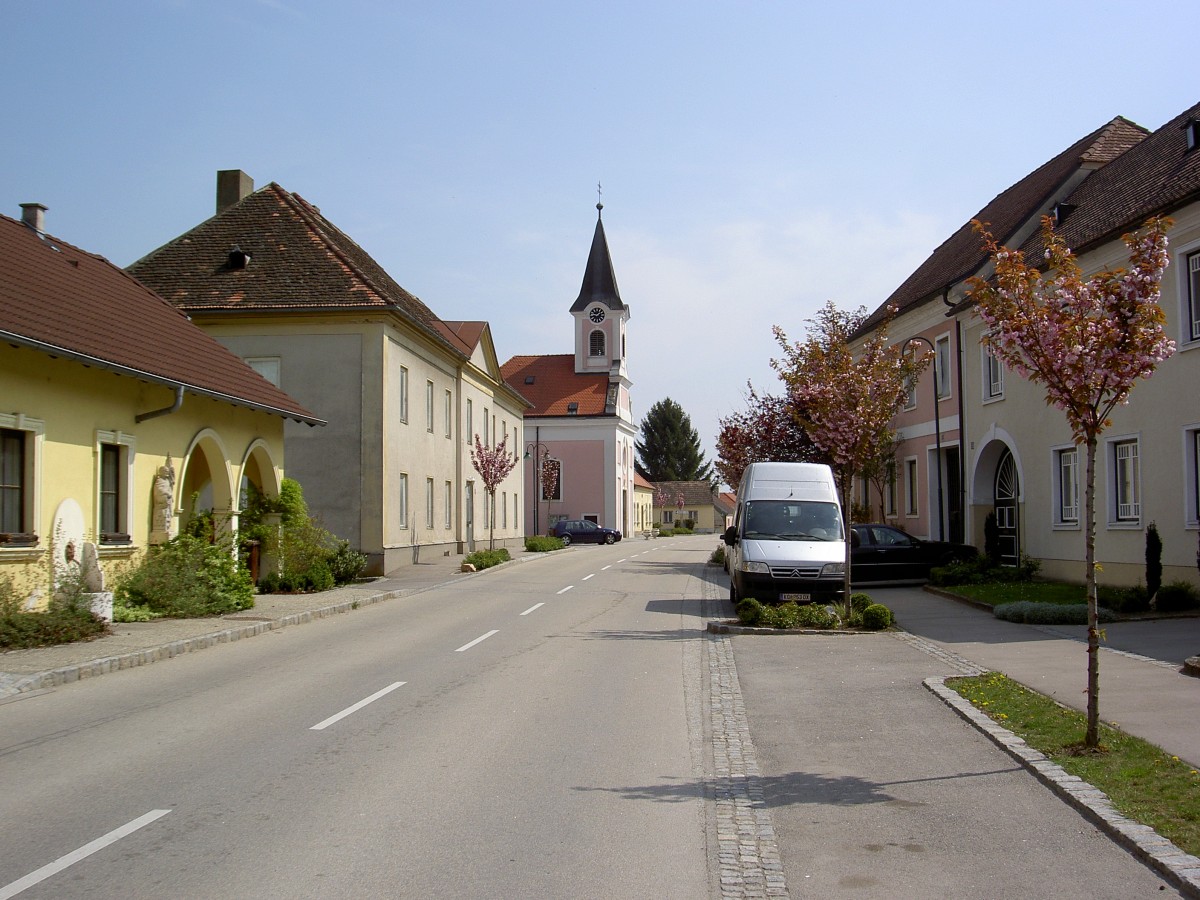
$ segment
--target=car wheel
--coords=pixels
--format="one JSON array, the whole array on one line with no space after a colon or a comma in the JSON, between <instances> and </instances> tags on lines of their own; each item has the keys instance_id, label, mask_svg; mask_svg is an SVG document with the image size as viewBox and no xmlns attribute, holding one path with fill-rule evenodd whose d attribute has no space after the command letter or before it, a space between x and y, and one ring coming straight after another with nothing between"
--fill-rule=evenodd
<instances>
[{"instance_id":1,"label":"car wheel","mask_svg":"<svg viewBox=\"0 0 1200 900\"><path fill-rule=\"evenodd\" d=\"M739 602L740 598L737 591L735 584L731 577L729 596L730 601L735 604Z\"/></svg>"},{"instance_id":2,"label":"car wheel","mask_svg":"<svg viewBox=\"0 0 1200 900\"><path fill-rule=\"evenodd\" d=\"M605 537L605 543L610 545L615 543L615 536L611 534L607 534Z\"/></svg>"},{"instance_id":3,"label":"car wheel","mask_svg":"<svg viewBox=\"0 0 1200 900\"><path fill-rule=\"evenodd\" d=\"M571 537L569 533L564 533L560 538L565 547L571 544Z\"/></svg>"}]
</instances>

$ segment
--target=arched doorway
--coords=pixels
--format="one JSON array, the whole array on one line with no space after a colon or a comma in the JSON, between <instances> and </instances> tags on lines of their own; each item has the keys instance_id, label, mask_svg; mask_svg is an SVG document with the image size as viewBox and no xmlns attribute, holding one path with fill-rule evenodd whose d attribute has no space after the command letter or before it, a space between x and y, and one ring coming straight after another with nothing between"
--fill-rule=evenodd
<instances>
[{"instance_id":1,"label":"arched doorway","mask_svg":"<svg viewBox=\"0 0 1200 900\"><path fill-rule=\"evenodd\" d=\"M1011 566L1019 565L1019 517L1018 512L1019 478L1016 463L1011 452L1006 448L999 459L996 469L994 485L994 510L997 529L1001 564Z\"/></svg>"}]
</instances>

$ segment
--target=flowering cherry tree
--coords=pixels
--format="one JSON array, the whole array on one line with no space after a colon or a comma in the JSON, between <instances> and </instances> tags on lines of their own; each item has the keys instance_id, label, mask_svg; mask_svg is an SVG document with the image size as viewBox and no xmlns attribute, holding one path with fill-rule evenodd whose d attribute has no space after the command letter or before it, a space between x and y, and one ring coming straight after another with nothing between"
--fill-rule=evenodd
<instances>
[{"instance_id":1,"label":"flowering cherry tree","mask_svg":"<svg viewBox=\"0 0 1200 900\"><path fill-rule=\"evenodd\" d=\"M929 363L931 353L919 356L904 352L902 345L888 344L888 326L895 310L852 352L848 343L867 317L865 308L845 313L829 301L811 322L807 339L792 344L778 325L773 330L784 356L771 362L788 389L788 397L798 421L814 445L825 454L835 472L843 509L850 518L849 490L852 478L868 469L883 447L891 447L895 435L890 423L905 401L908 386ZM847 539L844 572L844 599L849 611L850 596L850 543Z\"/></svg>"},{"instance_id":2,"label":"flowering cherry tree","mask_svg":"<svg viewBox=\"0 0 1200 900\"><path fill-rule=\"evenodd\" d=\"M492 448L485 448L481 442L480 437L477 433L474 437L474 446L471 452L471 463L482 479L490 504L489 527L489 549L494 549L495 499L496 489L517 464L517 458L506 450L507 436Z\"/></svg>"},{"instance_id":3,"label":"flowering cherry tree","mask_svg":"<svg viewBox=\"0 0 1200 900\"><path fill-rule=\"evenodd\" d=\"M1150 220L1140 232L1123 237L1131 255L1129 269L1106 270L1085 281L1073 254L1053 228L1053 219L1044 217L1043 240L1050 275L1026 264L1021 252L1000 246L983 225L976 223L996 270L991 283L975 278L969 296L989 331L983 340L1006 366L1045 388L1046 403L1063 410L1076 443L1085 447L1085 580L1088 604L1088 703L1085 748L1098 747L1099 640L1095 570L1095 458L1099 435L1111 424L1110 415L1117 405L1126 403L1136 379L1150 377L1158 363L1172 356L1175 344L1166 336L1159 299L1161 279L1168 262L1166 233L1171 221L1160 218Z\"/></svg>"},{"instance_id":4,"label":"flowering cherry tree","mask_svg":"<svg viewBox=\"0 0 1200 900\"><path fill-rule=\"evenodd\" d=\"M759 395L752 385L748 384L747 410L718 419L718 425L716 470L725 483L736 489L747 464L760 461L825 462L825 457L815 446L797 420L787 396Z\"/></svg>"}]
</instances>

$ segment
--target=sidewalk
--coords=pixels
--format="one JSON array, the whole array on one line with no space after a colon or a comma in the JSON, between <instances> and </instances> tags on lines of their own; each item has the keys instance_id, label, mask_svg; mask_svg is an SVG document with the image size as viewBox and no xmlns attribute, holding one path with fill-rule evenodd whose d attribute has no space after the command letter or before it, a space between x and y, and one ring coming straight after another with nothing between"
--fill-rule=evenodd
<instances>
[{"instance_id":1,"label":"sidewalk","mask_svg":"<svg viewBox=\"0 0 1200 900\"><path fill-rule=\"evenodd\" d=\"M399 568L383 577L319 593L307 594L267 594L255 596L255 607L224 616L199 619L165 619L141 623L114 623L110 634L92 641L0 653L0 703L7 697L149 663L288 626L346 612L366 605L415 594L453 581L476 576L460 572L463 555L454 555ZM545 555L518 551L514 555L514 563Z\"/></svg>"}]
</instances>

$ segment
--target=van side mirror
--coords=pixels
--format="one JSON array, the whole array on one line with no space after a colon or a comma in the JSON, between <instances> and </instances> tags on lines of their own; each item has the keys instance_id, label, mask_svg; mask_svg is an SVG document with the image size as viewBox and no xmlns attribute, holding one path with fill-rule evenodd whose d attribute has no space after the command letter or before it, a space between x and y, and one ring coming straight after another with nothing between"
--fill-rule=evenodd
<instances>
[{"instance_id":1,"label":"van side mirror","mask_svg":"<svg viewBox=\"0 0 1200 900\"><path fill-rule=\"evenodd\" d=\"M723 533L723 541L728 546L732 546L735 544L737 536L737 531L735 527L731 526Z\"/></svg>"}]
</instances>

